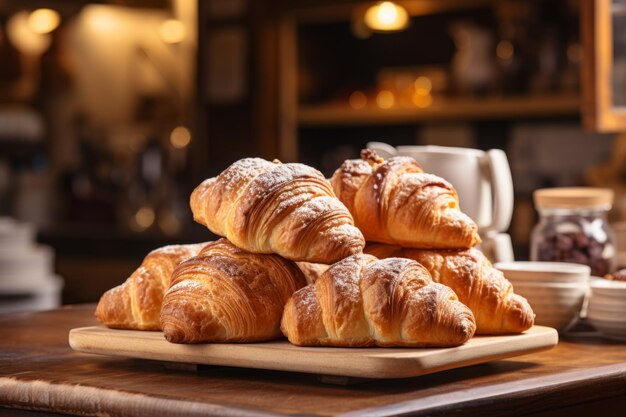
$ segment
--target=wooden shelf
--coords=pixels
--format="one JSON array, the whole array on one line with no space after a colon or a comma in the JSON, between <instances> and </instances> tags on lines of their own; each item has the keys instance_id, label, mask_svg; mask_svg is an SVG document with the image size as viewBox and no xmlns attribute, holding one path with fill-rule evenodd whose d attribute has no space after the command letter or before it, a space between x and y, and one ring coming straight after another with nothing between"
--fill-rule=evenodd
<instances>
[{"instance_id":1,"label":"wooden shelf","mask_svg":"<svg viewBox=\"0 0 626 417\"><path fill-rule=\"evenodd\" d=\"M468 98L450 99L446 98L435 99L430 107L424 109L415 107L396 107L388 109L382 109L375 107L368 107L358 110L339 103L312 105L303 105L298 109L297 118L299 126L339 126L364 125L406 124L436 121L475 120L496 119L549 117L558 116L575 116L580 114L580 98L577 94L565 95L539 96L518 97Z\"/></svg>"}]
</instances>

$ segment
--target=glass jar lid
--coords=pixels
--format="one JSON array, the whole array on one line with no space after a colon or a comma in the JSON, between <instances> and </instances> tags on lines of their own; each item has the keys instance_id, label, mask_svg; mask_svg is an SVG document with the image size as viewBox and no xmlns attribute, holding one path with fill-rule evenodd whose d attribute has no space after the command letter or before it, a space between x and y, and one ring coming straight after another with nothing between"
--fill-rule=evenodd
<instances>
[{"instance_id":1,"label":"glass jar lid","mask_svg":"<svg viewBox=\"0 0 626 417\"><path fill-rule=\"evenodd\" d=\"M610 208L613 202L614 194L613 190L604 188L584 187L564 187L562 188L549 188L536 190L533 195L535 206L539 209L561 208L566 209L575 209Z\"/></svg>"}]
</instances>

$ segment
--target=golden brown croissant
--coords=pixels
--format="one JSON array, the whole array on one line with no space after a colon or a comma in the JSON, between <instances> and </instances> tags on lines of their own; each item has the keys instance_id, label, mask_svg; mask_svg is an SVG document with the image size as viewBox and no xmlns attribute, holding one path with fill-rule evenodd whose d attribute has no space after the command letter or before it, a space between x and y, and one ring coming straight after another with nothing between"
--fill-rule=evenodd
<instances>
[{"instance_id":1,"label":"golden brown croissant","mask_svg":"<svg viewBox=\"0 0 626 417\"><path fill-rule=\"evenodd\" d=\"M459 251L441 251L423 250L380 244L370 244L365 248L366 252L380 258L395 257L403 257L415 260L428 269L434 280L453 289L461 301L471 309L476 319L477 333L482 334L505 334L522 332L532 327L534 320L534 314L526 299L514 293L512 284L506 279L500 271L494 268L486 257L477 248Z\"/></svg>"},{"instance_id":2,"label":"golden brown croissant","mask_svg":"<svg viewBox=\"0 0 626 417\"><path fill-rule=\"evenodd\" d=\"M98 303L95 313L97 319L108 327L122 329L151 330L160 330L159 318L163 297L170 284L170 279L173 271L179 263L198 254L206 243L185 245L175 245L163 247L150 252L144 259L140 267L122 284L105 292Z\"/></svg>"},{"instance_id":3,"label":"golden brown croissant","mask_svg":"<svg viewBox=\"0 0 626 417\"><path fill-rule=\"evenodd\" d=\"M466 215L459 210L458 195L450 183L436 176L424 173L415 160L407 157L394 157L385 161L372 150L367 149L362 151L360 160L346 160L334 174L331 181L336 194L352 214L356 225L364 233L365 240L421 248L469 248L480 242L476 224Z\"/></svg>"},{"instance_id":4,"label":"golden brown croissant","mask_svg":"<svg viewBox=\"0 0 626 417\"><path fill-rule=\"evenodd\" d=\"M427 270L415 261L399 258L380 260L370 255L358 254L349 257L333 265L315 282L294 293L285 308L281 326L283 332L293 344L303 346L453 346L462 344L472 337L475 330L475 322L471 311L459 301L451 288L433 282Z\"/></svg>"},{"instance_id":5,"label":"golden brown croissant","mask_svg":"<svg viewBox=\"0 0 626 417\"><path fill-rule=\"evenodd\" d=\"M331 187L320 172L303 164L270 162L257 158L246 158L234 163L217 177L206 180L195 189L191 197L190 203L194 218L197 222L206 226L213 232L228 239L237 246L254 253L275 253L291 260L324 263L330 264L352 254L361 252L365 244L362 234L354 225L353 219L347 209L335 196Z\"/></svg>"},{"instance_id":6,"label":"golden brown croissant","mask_svg":"<svg viewBox=\"0 0 626 417\"><path fill-rule=\"evenodd\" d=\"M306 278L308 284L314 283L329 267L329 265L323 264L304 262L295 262L299 268L303 273Z\"/></svg>"},{"instance_id":7,"label":"golden brown croissant","mask_svg":"<svg viewBox=\"0 0 626 417\"><path fill-rule=\"evenodd\" d=\"M305 279L295 263L273 254L252 254L233 245L224 238L216 242L206 245L197 256L180 264L173 273L172 284L164 297L161 315L161 324L167 341L178 343L221 342L248 342L269 340L281 336L280 322L284 306L292 293L307 284Z\"/></svg>"}]
</instances>

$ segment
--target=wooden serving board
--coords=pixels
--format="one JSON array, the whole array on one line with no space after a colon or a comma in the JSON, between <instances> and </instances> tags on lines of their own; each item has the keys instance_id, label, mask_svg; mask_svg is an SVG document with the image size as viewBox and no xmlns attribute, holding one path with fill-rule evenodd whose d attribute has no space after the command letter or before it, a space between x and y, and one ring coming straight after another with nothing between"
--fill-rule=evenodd
<instances>
[{"instance_id":1,"label":"wooden serving board","mask_svg":"<svg viewBox=\"0 0 626 417\"><path fill-rule=\"evenodd\" d=\"M174 344L167 342L161 332L114 330L99 326L71 329L68 342L73 349L80 352L183 363L254 368L362 378L401 378L412 377L475 364L517 356L552 348L558 343L557 331L549 327L535 326L522 334L506 336L477 336L462 346L450 348L353 348L297 347L286 341L246 344L196 344L192 345Z\"/></svg>"}]
</instances>

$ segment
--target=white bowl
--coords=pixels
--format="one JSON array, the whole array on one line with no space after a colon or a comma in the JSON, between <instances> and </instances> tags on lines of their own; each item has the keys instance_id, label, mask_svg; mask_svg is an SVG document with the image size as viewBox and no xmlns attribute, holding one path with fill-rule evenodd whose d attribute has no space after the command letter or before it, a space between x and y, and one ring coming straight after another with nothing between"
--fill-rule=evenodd
<instances>
[{"instance_id":1,"label":"white bowl","mask_svg":"<svg viewBox=\"0 0 626 417\"><path fill-rule=\"evenodd\" d=\"M571 263L553 262L519 261L515 262L503 262L497 263L493 266L502 271L505 277L514 284L518 282L554 282L573 283L588 282L590 274L590 266Z\"/></svg>"},{"instance_id":2,"label":"white bowl","mask_svg":"<svg viewBox=\"0 0 626 417\"><path fill-rule=\"evenodd\" d=\"M605 306L608 308L619 308L626 305L626 300L622 297L613 297L599 294L591 290L589 298L591 300L593 299L596 304Z\"/></svg>"},{"instance_id":3,"label":"white bowl","mask_svg":"<svg viewBox=\"0 0 626 417\"><path fill-rule=\"evenodd\" d=\"M606 303L604 298L591 295L587 308L587 315L601 319L605 319L611 321L622 321L626 323L626 301Z\"/></svg>"},{"instance_id":4,"label":"white bowl","mask_svg":"<svg viewBox=\"0 0 626 417\"><path fill-rule=\"evenodd\" d=\"M513 284L515 293L520 295L527 299L533 310L536 315L535 324L557 328L559 330L564 330L574 321L579 318L588 289L586 283L530 282L517 282Z\"/></svg>"},{"instance_id":5,"label":"white bowl","mask_svg":"<svg viewBox=\"0 0 626 417\"><path fill-rule=\"evenodd\" d=\"M534 301L534 300L529 302L535 313L539 312L543 315L548 314L556 315L554 314L563 314L572 310L576 312L580 312L584 303L584 299L576 299L560 302Z\"/></svg>"},{"instance_id":6,"label":"white bowl","mask_svg":"<svg viewBox=\"0 0 626 417\"><path fill-rule=\"evenodd\" d=\"M608 309L626 309L626 297L612 296L607 295L597 292L590 288L589 295L589 302Z\"/></svg>"},{"instance_id":7,"label":"white bowl","mask_svg":"<svg viewBox=\"0 0 626 417\"><path fill-rule=\"evenodd\" d=\"M588 291L588 286L582 283L578 284L560 283L519 283L513 283L514 291L522 296L536 300L544 299L549 300L578 299L582 299Z\"/></svg>"},{"instance_id":8,"label":"white bowl","mask_svg":"<svg viewBox=\"0 0 626 417\"><path fill-rule=\"evenodd\" d=\"M622 323L623 326L626 327L626 318L622 315L616 313L599 311L594 309L587 309L587 318L618 324Z\"/></svg>"},{"instance_id":9,"label":"white bowl","mask_svg":"<svg viewBox=\"0 0 626 417\"><path fill-rule=\"evenodd\" d=\"M594 326L594 327L598 326L597 328L601 328L613 331L614 332L624 332L626 335L626 321L618 321L608 320L601 318L592 316L587 318Z\"/></svg>"},{"instance_id":10,"label":"white bowl","mask_svg":"<svg viewBox=\"0 0 626 417\"><path fill-rule=\"evenodd\" d=\"M620 340L626 340L626 322L616 322L608 321L592 317L587 317L590 324L604 335L610 338Z\"/></svg>"},{"instance_id":11,"label":"white bowl","mask_svg":"<svg viewBox=\"0 0 626 417\"><path fill-rule=\"evenodd\" d=\"M590 299L589 303L588 308L600 314L605 314L616 315L621 316L626 321L626 304L621 304L623 305L618 304L610 305L597 300L592 300Z\"/></svg>"},{"instance_id":12,"label":"white bowl","mask_svg":"<svg viewBox=\"0 0 626 417\"><path fill-rule=\"evenodd\" d=\"M605 278L594 277L590 283L592 297L597 296L605 297L615 299L623 299L626 303L626 282L620 281L615 281L604 279Z\"/></svg>"}]
</instances>

